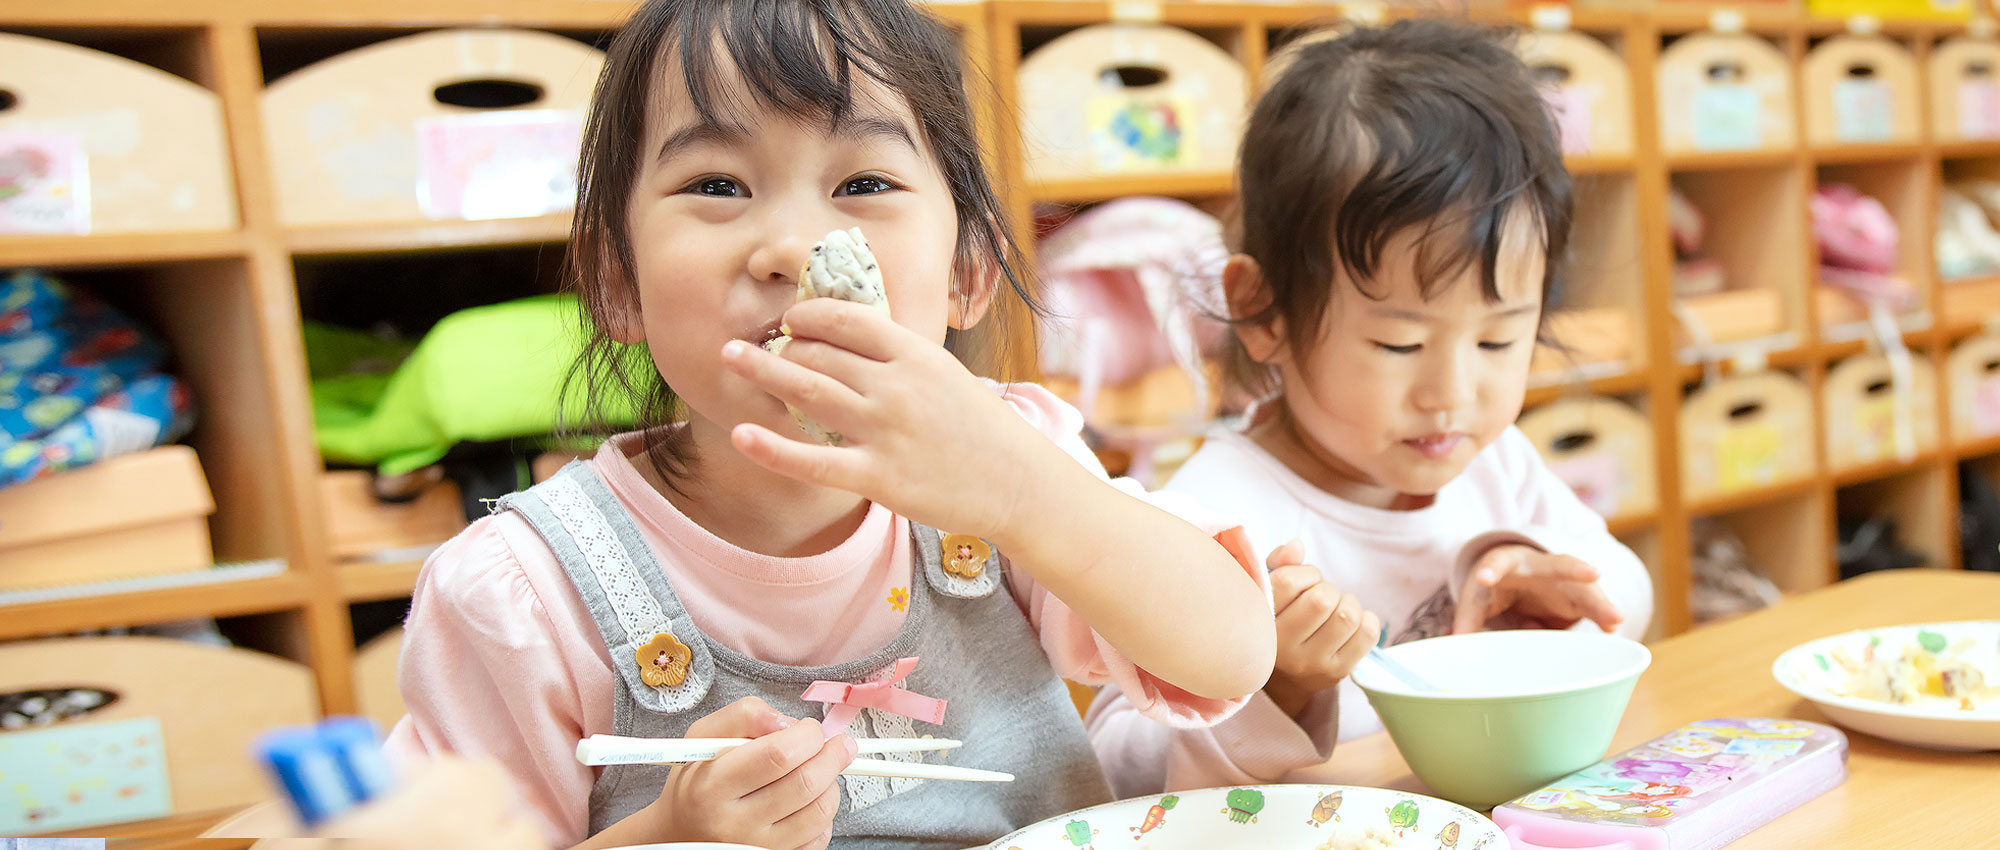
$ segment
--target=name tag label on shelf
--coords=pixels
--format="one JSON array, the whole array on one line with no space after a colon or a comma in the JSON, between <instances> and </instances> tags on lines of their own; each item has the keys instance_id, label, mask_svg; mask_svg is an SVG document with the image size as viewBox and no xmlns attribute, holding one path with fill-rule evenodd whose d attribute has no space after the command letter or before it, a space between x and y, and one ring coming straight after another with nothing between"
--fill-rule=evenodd
<instances>
[{"instance_id":1,"label":"name tag label on shelf","mask_svg":"<svg viewBox=\"0 0 2000 850\"><path fill-rule=\"evenodd\" d=\"M90 195L86 154L80 137L67 133L0 130L0 233L81 235L90 231Z\"/></svg>"},{"instance_id":2,"label":"name tag label on shelf","mask_svg":"<svg viewBox=\"0 0 2000 850\"><path fill-rule=\"evenodd\" d=\"M1960 134L1969 139L1987 139L2000 137L2000 86L1989 80L1981 79L1964 79L1957 86L1958 119Z\"/></svg>"},{"instance_id":3,"label":"name tag label on shelf","mask_svg":"<svg viewBox=\"0 0 2000 850\"><path fill-rule=\"evenodd\" d=\"M1703 151L1753 149L1763 145L1762 96L1751 85L1735 83L1704 86L1696 91L1693 103L1693 141L1696 148Z\"/></svg>"},{"instance_id":4,"label":"name tag label on shelf","mask_svg":"<svg viewBox=\"0 0 2000 850\"><path fill-rule=\"evenodd\" d=\"M1591 130L1594 119L1594 104L1596 92L1578 85L1564 85L1542 89L1542 99L1557 122L1561 149L1565 155L1586 155L1590 152Z\"/></svg>"},{"instance_id":5,"label":"name tag label on shelf","mask_svg":"<svg viewBox=\"0 0 2000 850\"><path fill-rule=\"evenodd\" d=\"M577 189L576 166L581 136L581 120L566 109L485 112L418 119L417 131L421 152L418 192L421 209L429 218L479 220L530 217L560 213L573 207Z\"/></svg>"},{"instance_id":6,"label":"name tag label on shelf","mask_svg":"<svg viewBox=\"0 0 2000 850\"><path fill-rule=\"evenodd\" d=\"M1894 134L1893 97L1890 87L1879 79L1848 78L1835 82L1833 92L1836 139L1846 143L1863 143L1887 141Z\"/></svg>"},{"instance_id":7,"label":"name tag label on shelf","mask_svg":"<svg viewBox=\"0 0 2000 850\"><path fill-rule=\"evenodd\" d=\"M142 717L119 721L58 725L40 730L11 732L0 738L0 762L8 766L6 781L16 794L10 805L0 806L0 833L17 835L96 826L164 816L172 810L162 727L158 717Z\"/></svg>"}]
</instances>

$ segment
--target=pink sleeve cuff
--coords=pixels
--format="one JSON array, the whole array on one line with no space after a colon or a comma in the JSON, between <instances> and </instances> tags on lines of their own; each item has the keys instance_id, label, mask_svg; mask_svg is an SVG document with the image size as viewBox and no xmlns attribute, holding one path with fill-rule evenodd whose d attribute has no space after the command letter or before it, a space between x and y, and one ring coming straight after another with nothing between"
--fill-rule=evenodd
<instances>
[{"instance_id":1,"label":"pink sleeve cuff","mask_svg":"<svg viewBox=\"0 0 2000 850\"><path fill-rule=\"evenodd\" d=\"M1260 691L1252 695L1238 712L1216 724L1211 733L1220 752L1231 765L1261 782L1280 782L1291 772L1323 763L1331 758L1338 735L1338 688L1329 688L1313 696L1300 716L1296 719L1286 713Z\"/></svg>"}]
</instances>

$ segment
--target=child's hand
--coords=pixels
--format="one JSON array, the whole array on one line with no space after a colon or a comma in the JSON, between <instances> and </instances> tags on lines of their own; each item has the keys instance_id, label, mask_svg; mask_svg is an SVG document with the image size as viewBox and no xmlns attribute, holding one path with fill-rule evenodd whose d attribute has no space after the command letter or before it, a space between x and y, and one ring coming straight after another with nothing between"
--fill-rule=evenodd
<instances>
[{"instance_id":1,"label":"child's hand","mask_svg":"<svg viewBox=\"0 0 2000 850\"><path fill-rule=\"evenodd\" d=\"M1452 633L1477 632L1490 619L1506 611L1519 615L1545 628L1568 628L1586 617L1609 633L1624 619L1597 583L1599 572L1587 563L1572 557L1548 553L1522 544L1501 544L1481 555L1459 595Z\"/></svg>"},{"instance_id":2,"label":"child's hand","mask_svg":"<svg viewBox=\"0 0 2000 850\"><path fill-rule=\"evenodd\" d=\"M845 734L826 740L816 719L791 721L756 698L745 698L690 724L685 737L744 737L757 739L711 760L674 767L652 810L661 840L738 843L780 850L825 848L831 840L832 822L841 800L836 778L855 758L856 742Z\"/></svg>"},{"instance_id":3,"label":"child's hand","mask_svg":"<svg viewBox=\"0 0 2000 850\"><path fill-rule=\"evenodd\" d=\"M1363 609L1357 597L1340 592L1332 583L1326 581L1317 567L1298 563L1302 558L1303 546L1295 540L1273 550L1267 558L1276 613L1277 663L1264 692L1282 709L1296 718L1313 694L1332 687L1347 676L1378 640L1383 626L1376 615Z\"/></svg>"},{"instance_id":4,"label":"child's hand","mask_svg":"<svg viewBox=\"0 0 2000 850\"><path fill-rule=\"evenodd\" d=\"M865 305L819 297L796 304L784 316L793 338L781 358L740 340L727 343L722 357L730 369L844 436L843 446L822 446L783 436L759 424L737 424L731 440L737 451L768 469L803 481L857 493L915 521L952 532L1001 538L1031 501L1027 487L1054 462L1069 460L940 346Z\"/></svg>"}]
</instances>

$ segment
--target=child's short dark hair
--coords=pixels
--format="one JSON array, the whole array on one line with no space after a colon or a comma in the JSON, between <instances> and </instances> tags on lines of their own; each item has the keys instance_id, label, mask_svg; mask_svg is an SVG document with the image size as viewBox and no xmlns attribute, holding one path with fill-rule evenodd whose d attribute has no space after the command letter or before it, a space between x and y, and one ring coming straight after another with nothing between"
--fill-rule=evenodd
<instances>
[{"instance_id":1,"label":"child's short dark hair","mask_svg":"<svg viewBox=\"0 0 2000 850\"><path fill-rule=\"evenodd\" d=\"M620 346L607 333L618 310L636 308L635 260L627 218L631 195L646 152L641 150L652 92L671 57L695 111L711 123L753 104L734 101L722 83L724 63L732 63L755 105L797 117L804 123L836 127L852 113L856 74L876 81L908 103L922 139L951 192L958 223L955 265L961 276L996 270L1034 310L1019 272L1024 266L1004 211L988 178L964 81L960 41L949 26L904 0L647 0L613 37L592 101L579 164L579 198L570 234L570 277L588 316L584 350L565 384L565 398L579 388L584 396L577 432L604 435L622 429L603 415L609 393L626 395L651 435L654 456L664 474L688 460L653 427L678 419L678 398L656 373L643 346Z\"/></svg>"},{"instance_id":2,"label":"child's short dark hair","mask_svg":"<svg viewBox=\"0 0 2000 850\"><path fill-rule=\"evenodd\" d=\"M1548 262L1542 283L1544 316L1557 295L1572 216L1572 194L1554 123L1528 69L1512 50L1507 31L1438 19L1412 19L1300 44L1285 51L1281 72L1255 104L1239 154L1242 252L1257 260L1270 302L1255 315L1236 316L1238 322L1262 324L1283 316L1291 346L1303 347L1316 338L1339 271L1359 283L1374 279L1389 241L1414 227L1420 235L1415 270L1425 298L1469 267L1478 267L1486 297L1497 300L1496 261L1508 216L1524 212L1533 216ZM1253 390L1269 389L1270 373L1238 352L1236 377ZM1364 297L1381 297L1358 286Z\"/></svg>"}]
</instances>

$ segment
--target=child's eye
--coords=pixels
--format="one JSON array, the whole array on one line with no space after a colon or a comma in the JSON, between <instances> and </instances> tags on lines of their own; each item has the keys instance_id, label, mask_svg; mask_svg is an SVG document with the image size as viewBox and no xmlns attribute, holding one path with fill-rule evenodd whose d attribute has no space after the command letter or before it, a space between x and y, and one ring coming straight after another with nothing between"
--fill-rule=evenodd
<instances>
[{"instance_id":1,"label":"child's eye","mask_svg":"<svg viewBox=\"0 0 2000 850\"><path fill-rule=\"evenodd\" d=\"M1483 341L1478 344L1480 348L1487 351L1502 351L1512 347L1513 341L1499 342L1489 342Z\"/></svg>"},{"instance_id":2,"label":"child's eye","mask_svg":"<svg viewBox=\"0 0 2000 850\"><path fill-rule=\"evenodd\" d=\"M1375 345L1385 351L1396 354L1410 354L1418 351L1422 348L1420 344L1400 345L1394 345L1377 341Z\"/></svg>"},{"instance_id":3,"label":"child's eye","mask_svg":"<svg viewBox=\"0 0 2000 850\"><path fill-rule=\"evenodd\" d=\"M839 194L844 196L867 195L894 190L899 187L887 180L877 176L865 176L853 178L845 182L841 188Z\"/></svg>"},{"instance_id":4,"label":"child's eye","mask_svg":"<svg viewBox=\"0 0 2000 850\"><path fill-rule=\"evenodd\" d=\"M736 181L730 178L710 176L697 179L681 191L714 197L747 197L749 192Z\"/></svg>"}]
</instances>

